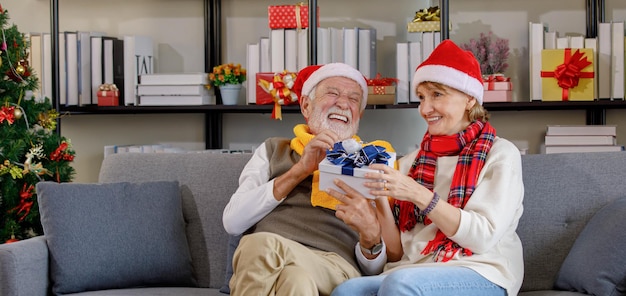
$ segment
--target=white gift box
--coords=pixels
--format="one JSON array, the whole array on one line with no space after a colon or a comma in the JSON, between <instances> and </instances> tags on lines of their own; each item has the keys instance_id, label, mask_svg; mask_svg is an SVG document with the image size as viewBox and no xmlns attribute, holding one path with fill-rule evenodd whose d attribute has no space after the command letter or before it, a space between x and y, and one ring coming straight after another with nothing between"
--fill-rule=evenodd
<instances>
[{"instance_id":1,"label":"white gift box","mask_svg":"<svg viewBox=\"0 0 626 296\"><path fill-rule=\"evenodd\" d=\"M336 186L333 181L335 179L340 179L367 198L372 199L376 198L369 193L370 189L365 187L363 183L369 181L363 177L368 172L377 172L377 170L369 169L367 165L360 168L353 168L352 171L353 175L348 175L342 174L342 166L333 164L326 158L319 163L320 178L319 176L319 189L326 192L326 189L331 188L343 193L346 193ZM393 168L396 158L396 154L393 152L385 152L390 155L387 164Z\"/></svg>"}]
</instances>

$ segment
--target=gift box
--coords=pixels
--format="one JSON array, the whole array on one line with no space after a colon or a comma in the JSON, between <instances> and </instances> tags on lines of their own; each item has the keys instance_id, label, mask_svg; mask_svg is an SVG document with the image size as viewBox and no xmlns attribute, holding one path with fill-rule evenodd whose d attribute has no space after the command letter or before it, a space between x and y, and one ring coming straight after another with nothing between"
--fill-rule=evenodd
<instances>
[{"instance_id":1,"label":"gift box","mask_svg":"<svg viewBox=\"0 0 626 296\"><path fill-rule=\"evenodd\" d=\"M102 84L97 92L97 106L119 106L119 91L114 84Z\"/></svg>"},{"instance_id":2,"label":"gift box","mask_svg":"<svg viewBox=\"0 0 626 296\"><path fill-rule=\"evenodd\" d=\"M261 105L274 104L274 107L271 118L276 119L282 119L281 106L299 104L297 94L291 91L297 75L297 73L283 71L282 73L264 72L256 73L256 104Z\"/></svg>"},{"instance_id":3,"label":"gift box","mask_svg":"<svg viewBox=\"0 0 626 296\"><path fill-rule=\"evenodd\" d=\"M512 90L512 84L509 77L505 77L504 75L500 74L492 74L490 75L485 75L483 78L483 83L484 89L485 91L498 90Z\"/></svg>"},{"instance_id":4,"label":"gift box","mask_svg":"<svg viewBox=\"0 0 626 296\"><path fill-rule=\"evenodd\" d=\"M512 102L512 91L510 90L485 90L483 96L483 102Z\"/></svg>"},{"instance_id":5,"label":"gift box","mask_svg":"<svg viewBox=\"0 0 626 296\"><path fill-rule=\"evenodd\" d=\"M319 169L320 173L319 178L319 189L323 191L329 188L342 192L344 192L336 186L333 181L335 179L340 179L367 198L373 199L376 198L369 193L370 189L363 186L363 183L369 181L363 177L367 172L377 172L376 170L370 169L368 165L360 167L354 167L349 164L345 165L336 165L327 158L326 158L319 163ZM395 152L383 152L389 156L387 160L387 165L394 167L396 156Z\"/></svg>"},{"instance_id":6,"label":"gift box","mask_svg":"<svg viewBox=\"0 0 626 296\"><path fill-rule=\"evenodd\" d=\"M595 82L594 73L594 55L592 49L568 49L556 49L542 50L542 67L541 71L542 87L542 101L594 101Z\"/></svg>"},{"instance_id":7,"label":"gift box","mask_svg":"<svg viewBox=\"0 0 626 296\"><path fill-rule=\"evenodd\" d=\"M295 5L282 5L268 6L268 20L270 29L279 29L308 28L308 5L297 4ZM316 12L318 28L319 26L319 6Z\"/></svg>"},{"instance_id":8,"label":"gift box","mask_svg":"<svg viewBox=\"0 0 626 296\"><path fill-rule=\"evenodd\" d=\"M440 31L440 21L421 21L419 22L410 22L407 24L407 28L408 32L421 32L436 31Z\"/></svg>"},{"instance_id":9,"label":"gift box","mask_svg":"<svg viewBox=\"0 0 626 296\"><path fill-rule=\"evenodd\" d=\"M396 85L392 85L390 86L368 86L368 95L367 104L374 105L379 105L394 104L395 100Z\"/></svg>"}]
</instances>

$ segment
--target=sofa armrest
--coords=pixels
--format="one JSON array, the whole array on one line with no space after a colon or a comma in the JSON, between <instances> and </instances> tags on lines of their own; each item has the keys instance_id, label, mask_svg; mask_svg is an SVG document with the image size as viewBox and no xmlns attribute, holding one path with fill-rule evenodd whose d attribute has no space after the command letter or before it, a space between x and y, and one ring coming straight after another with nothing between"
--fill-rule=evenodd
<instances>
[{"instance_id":1,"label":"sofa armrest","mask_svg":"<svg viewBox=\"0 0 626 296\"><path fill-rule=\"evenodd\" d=\"M37 295L46 296L49 285L49 267L48 250L46 240L44 236L39 236L25 240L7 244L0 245L0 295L5 296L32 295L39 296Z\"/></svg>"}]
</instances>

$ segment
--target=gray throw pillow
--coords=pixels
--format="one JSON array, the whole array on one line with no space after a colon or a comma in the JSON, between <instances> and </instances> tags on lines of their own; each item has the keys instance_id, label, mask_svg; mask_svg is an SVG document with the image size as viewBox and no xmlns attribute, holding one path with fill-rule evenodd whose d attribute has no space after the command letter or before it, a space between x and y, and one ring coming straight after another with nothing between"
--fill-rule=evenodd
<instances>
[{"instance_id":1,"label":"gray throw pillow","mask_svg":"<svg viewBox=\"0 0 626 296\"><path fill-rule=\"evenodd\" d=\"M225 294L230 294L230 288L229 283L232 276L233 272L232 260L236 249L242 236L243 235L229 235L228 243L227 248L226 267L225 272L225 281L219 291Z\"/></svg>"},{"instance_id":2,"label":"gray throw pillow","mask_svg":"<svg viewBox=\"0 0 626 296\"><path fill-rule=\"evenodd\" d=\"M619 198L601 208L590 220L577 238L560 269L555 285L557 289L580 292L595 295L613 296L626 294L626 237L626 232L623 228L626 223L626 198Z\"/></svg>"},{"instance_id":3,"label":"gray throw pillow","mask_svg":"<svg viewBox=\"0 0 626 296\"><path fill-rule=\"evenodd\" d=\"M96 290L153 286L195 286L195 282L188 243L185 234L185 224L183 219L180 189L177 181L158 181L160 182L91 184L43 182L38 183L36 187L40 210L41 221L47 241L50 254L50 275L53 286L52 291L56 294L62 294Z\"/></svg>"}]
</instances>

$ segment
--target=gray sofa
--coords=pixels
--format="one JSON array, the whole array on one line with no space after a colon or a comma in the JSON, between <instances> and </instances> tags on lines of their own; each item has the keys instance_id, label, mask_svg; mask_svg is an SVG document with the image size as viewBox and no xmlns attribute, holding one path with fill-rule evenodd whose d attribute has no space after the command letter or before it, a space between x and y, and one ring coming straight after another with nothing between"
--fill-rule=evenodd
<instances>
[{"instance_id":1,"label":"gray sofa","mask_svg":"<svg viewBox=\"0 0 626 296\"><path fill-rule=\"evenodd\" d=\"M626 166L626 154L622 152L604 153L533 155L523 155L523 169L525 188L524 212L517 230L524 246L525 275L521 295L533 296L546 295L583 295L579 293L553 290L560 269L577 237L595 213L610 202L626 195L626 182L623 171ZM182 196L182 209L186 226L186 232L197 287L148 287L104 290L78 293L71 295L223 295L218 290L225 282L228 236L223 229L221 221L222 210L237 186L239 173L249 158L250 154L224 154L202 153L168 154L139 154L129 153L111 155L103 161L100 173L100 182L104 183L164 180L179 180ZM50 260L46 235L15 243L0 245L0 296L47 295L51 294ZM625 257L623 247L613 254L617 257ZM623 274L626 265L621 265L618 273Z\"/></svg>"}]
</instances>

